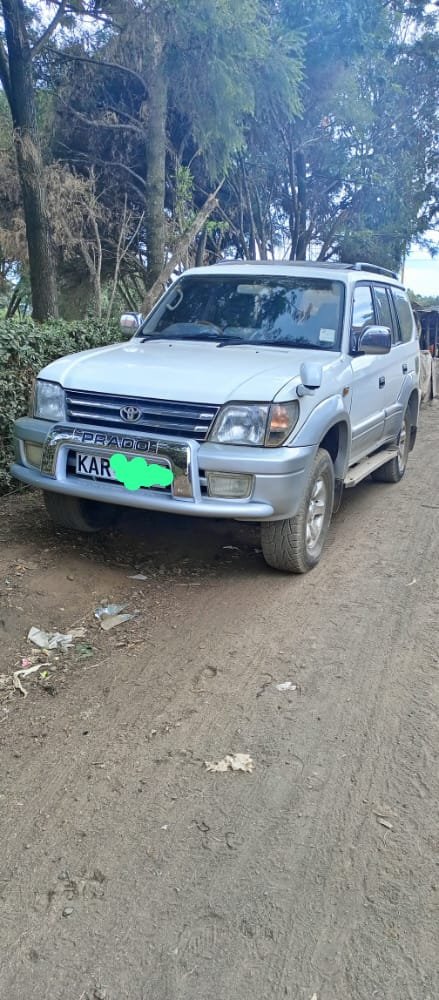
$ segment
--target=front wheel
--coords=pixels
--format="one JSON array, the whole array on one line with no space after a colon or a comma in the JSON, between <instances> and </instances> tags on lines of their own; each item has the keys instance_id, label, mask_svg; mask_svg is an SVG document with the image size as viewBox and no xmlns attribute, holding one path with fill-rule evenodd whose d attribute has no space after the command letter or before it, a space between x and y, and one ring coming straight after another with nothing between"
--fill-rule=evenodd
<instances>
[{"instance_id":1,"label":"front wheel","mask_svg":"<svg viewBox=\"0 0 439 1000\"><path fill-rule=\"evenodd\" d=\"M282 571L297 574L305 574L319 562L328 533L334 502L334 488L335 484L333 463L327 451L319 448L313 467L308 486L298 513L295 517L279 521L261 523L261 542L264 559L269 566Z\"/></svg>"},{"instance_id":2,"label":"front wheel","mask_svg":"<svg viewBox=\"0 0 439 1000\"><path fill-rule=\"evenodd\" d=\"M46 509L52 521L56 527L90 533L97 532L114 526L118 516L118 508L108 504L45 491L43 495Z\"/></svg>"},{"instance_id":3,"label":"front wheel","mask_svg":"<svg viewBox=\"0 0 439 1000\"><path fill-rule=\"evenodd\" d=\"M386 483L398 483L404 475L406 469L410 447L411 424L409 412L406 411L397 444L397 453L395 457L372 473L373 480Z\"/></svg>"}]
</instances>

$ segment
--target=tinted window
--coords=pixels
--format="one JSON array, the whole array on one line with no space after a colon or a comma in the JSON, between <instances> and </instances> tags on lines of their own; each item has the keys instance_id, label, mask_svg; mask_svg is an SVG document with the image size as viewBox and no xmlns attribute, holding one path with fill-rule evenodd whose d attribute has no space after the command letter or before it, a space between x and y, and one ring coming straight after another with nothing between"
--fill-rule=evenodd
<instances>
[{"instance_id":1,"label":"tinted window","mask_svg":"<svg viewBox=\"0 0 439 1000\"><path fill-rule=\"evenodd\" d=\"M414 324L412 310L405 292L399 289L393 288L392 292L399 324L400 339L405 342L412 340Z\"/></svg>"},{"instance_id":2,"label":"tinted window","mask_svg":"<svg viewBox=\"0 0 439 1000\"><path fill-rule=\"evenodd\" d=\"M292 347L306 347L323 350L339 350L340 335L344 298L344 287L341 282L311 277L266 276L262 274L256 278L252 275L199 277L194 276L184 279L170 289L169 294L139 332L141 336L162 336L174 339L217 340Z\"/></svg>"},{"instance_id":3,"label":"tinted window","mask_svg":"<svg viewBox=\"0 0 439 1000\"><path fill-rule=\"evenodd\" d=\"M377 324L386 327L392 334L392 317L390 304L386 288L382 286L374 286L374 290L376 310Z\"/></svg>"},{"instance_id":4,"label":"tinted window","mask_svg":"<svg viewBox=\"0 0 439 1000\"><path fill-rule=\"evenodd\" d=\"M364 328L369 325L374 325L375 321L373 300L370 286L366 285L360 285L355 288L353 302L352 331L357 334L361 333Z\"/></svg>"}]
</instances>

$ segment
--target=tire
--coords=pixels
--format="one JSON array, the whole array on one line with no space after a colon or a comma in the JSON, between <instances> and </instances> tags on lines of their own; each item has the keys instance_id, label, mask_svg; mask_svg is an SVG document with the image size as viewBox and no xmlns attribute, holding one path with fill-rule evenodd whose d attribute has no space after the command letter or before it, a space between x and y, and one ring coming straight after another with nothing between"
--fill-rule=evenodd
<instances>
[{"instance_id":1,"label":"tire","mask_svg":"<svg viewBox=\"0 0 439 1000\"><path fill-rule=\"evenodd\" d=\"M404 416L402 428L397 440L398 453L395 457L372 473L372 477L374 481L385 483L398 483L403 477L406 469L410 447L411 424L410 419L410 415L407 410Z\"/></svg>"},{"instance_id":2,"label":"tire","mask_svg":"<svg viewBox=\"0 0 439 1000\"><path fill-rule=\"evenodd\" d=\"M297 574L304 574L313 568L320 560L330 525L334 501L334 489L335 483L333 463L327 451L319 448L313 467L309 482L298 513L295 517L279 521L263 522L261 526L261 542L264 559L268 565L280 571Z\"/></svg>"},{"instance_id":3,"label":"tire","mask_svg":"<svg viewBox=\"0 0 439 1000\"><path fill-rule=\"evenodd\" d=\"M46 509L52 521L56 527L88 533L92 533L112 527L116 522L118 515L118 510L113 506L102 503L61 494L43 491Z\"/></svg>"}]
</instances>

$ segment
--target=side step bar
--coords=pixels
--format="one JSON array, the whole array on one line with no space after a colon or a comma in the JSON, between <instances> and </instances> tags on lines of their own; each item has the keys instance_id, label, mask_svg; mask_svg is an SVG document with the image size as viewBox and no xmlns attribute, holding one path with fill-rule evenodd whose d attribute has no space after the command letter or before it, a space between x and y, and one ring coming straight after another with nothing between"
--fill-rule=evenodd
<instances>
[{"instance_id":1,"label":"side step bar","mask_svg":"<svg viewBox=\"0 0 439 1000\"><path fill-rule=\"evenodd\" d=\"M348 471L344 481L345 488L350 488L355 486L370 475L372 472L381 467L391 460L398 454L397 449L387 449L364 459L356 465L351 467Z\"/></svg>"}]
</instances>

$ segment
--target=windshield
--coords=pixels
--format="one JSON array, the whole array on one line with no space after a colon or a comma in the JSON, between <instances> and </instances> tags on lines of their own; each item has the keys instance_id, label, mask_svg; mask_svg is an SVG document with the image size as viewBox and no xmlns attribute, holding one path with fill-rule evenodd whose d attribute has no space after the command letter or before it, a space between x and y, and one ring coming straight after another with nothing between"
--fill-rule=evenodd
<instances>
[{"instance_id":1,"label":"windshield","mask_svg":"<svg viewBox=\"0 0 439 1000\"><path fill-rule=\"evenodd\" d=\"M216 340L219 346L242 344L280 346L292 348L308 348L333 351L339 350L344 288L341 282L316 277L218 276L207 277L202 275L183 278L170 289L169 293L137 334L143 339Z\"/></svg>"}]
</instances>

